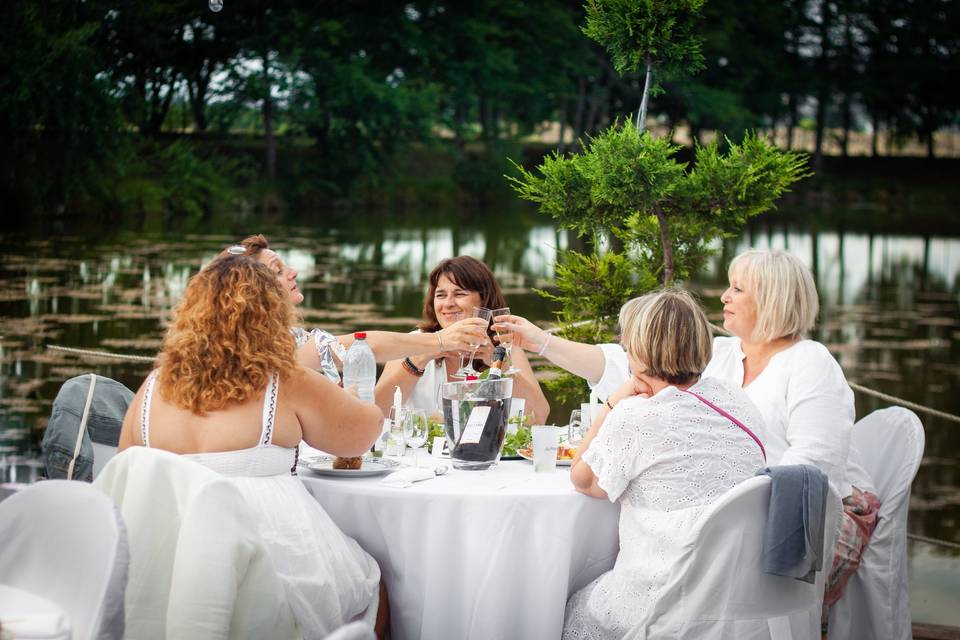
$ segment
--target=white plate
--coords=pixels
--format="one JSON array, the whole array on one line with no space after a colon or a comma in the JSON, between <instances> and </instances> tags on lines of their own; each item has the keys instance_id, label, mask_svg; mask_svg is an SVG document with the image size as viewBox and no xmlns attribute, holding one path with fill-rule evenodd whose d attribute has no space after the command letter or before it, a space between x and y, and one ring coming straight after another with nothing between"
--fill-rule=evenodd
<instances>
[{"instance_id":1,"label":"white plate","mask_svg":"<svg viewBox=\"0 0 960 640\"><path fill-rule=\"evenodd\" d=\"M517 450L517 455L524 459L532 462L533 460L532 455L528 455L522 450ZM571 466L572 460L570 459L558 459L556 464L559 466Z\"/></svg>"},{"instance_id":2,"label":"white plate","mask_svg":"<svg viewBox=\"0 0 960 640\"><path fill-rule=\"evenodd\" d=\"M366 477L380 475L392 472L399 468L399 462L389 459L379 459L364 457L361 469L336 469L332 467L334 456L319 456L306 462L305 467L315 473L321 475L348 477Z\"/></svg>"}]
</instances>

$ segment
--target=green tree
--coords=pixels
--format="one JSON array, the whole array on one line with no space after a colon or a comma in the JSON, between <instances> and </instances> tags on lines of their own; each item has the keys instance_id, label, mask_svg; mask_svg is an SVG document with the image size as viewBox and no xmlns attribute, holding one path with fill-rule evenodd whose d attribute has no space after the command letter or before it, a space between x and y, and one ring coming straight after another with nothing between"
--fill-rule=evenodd
<instances>
[{"instance_id":1,"label":"green tree","mask_svg":"<svg viewBox=\"0 0 960 640\"><path fill-rule=\"evenodd\" d=\"M637 112L636 127L642 131L645 127L648 98L657 85L652 84L654 68L659 66L665 73L694 73L703 68L700 37L696 34L704 0L588 0L585 6L587 19L583 32L606 48L617 72L622 74L646 70L640 107Z\"/></svg>"},{"instance_id":2,"label":"green tree","mask_svg":"<svg viewBox=\"0 0 960 640\"><path fill-rule=\"evenodd\" d=\"M45 3L13 2L0 4L0 30L4 44L0 52L0 137L4 142L0 163L0 188L7 204L17 203L24 210L40 207L52 209L67 207L72 196L96 193L113 173L120 145L116 109L108 94L108 86L98 75L100 64L96 49L92 45L98 24L82 12L82 3Z\"/></svg>"}]
</instances>

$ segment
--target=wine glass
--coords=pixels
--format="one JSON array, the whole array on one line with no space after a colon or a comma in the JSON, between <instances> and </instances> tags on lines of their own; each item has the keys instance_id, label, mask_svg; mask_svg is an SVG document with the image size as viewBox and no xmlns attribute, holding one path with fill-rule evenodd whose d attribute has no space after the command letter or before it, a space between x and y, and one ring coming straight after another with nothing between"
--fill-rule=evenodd
<instances>
[{"instance_id":1,"label":"wine glass","mask_svg":"<svg viewBox=\"0 0 960 640\"><path fill-rule=\"evenodd\" d=\"M509 363L509 368L503 373L506 375L512 375L521 371L513 365L511 353L513 336L511 331L504 331L503 333L495 329L499 342L505 347L507 359ZM492 310L492 318L505 315L511 315L510 307L505 307Z\"/></svg>"},{"instance_id":2,"label":"wine glass","mask_svg":"<svg viewBox=\"0 0 960 640\"><path fill-rule=\"evenodd\" d=\"M571 447L578 448L584 436L586 430L582 422L582 413L580 409L574 409L571 412L568 428L568 442Z\"/></svg>"},{"instance_id":3,"label":"wine glass","mask_svg":"<svg viewBox=\"0 0 960 640\"><path fill-rule=\"evenodd\" d=\"M470 376L478 376L479 372L474 369L472 365L475 354L481 344L471 345L472 350L468 360L464 365L462 362L460 369L452 376L463 378ZM492 310L482 307L475 307L473 313L473 317L484 319L489 323L492 317Z\"/></svg>"},{"instance_id":4,"label":"wine glass","mask_svg":"<svg viewBox=\"0 0 960 640\"><path fill-rule=\"evenodd\" d=\"M407 445L413 449L415 466L419 466L418 461L418 455L420 448L426 444L428 437L429 431L427 418L424 410L411 408L405 411L402 420L404 438Z\"/></svg>"}]
</instances>

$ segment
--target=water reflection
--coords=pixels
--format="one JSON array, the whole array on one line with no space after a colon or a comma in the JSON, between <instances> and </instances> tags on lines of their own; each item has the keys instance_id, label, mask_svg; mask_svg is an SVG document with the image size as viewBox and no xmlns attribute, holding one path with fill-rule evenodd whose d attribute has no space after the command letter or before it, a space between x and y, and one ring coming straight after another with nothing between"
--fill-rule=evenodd
<instances>
[{"instance_id":1,"label":"water reflection","mask_svg":"<svg viewBox=\"0 0 960 640\"><path fill-rule=\"evenodd\" d=\"M189 277L237 237L218 235L177 236L118 233L108 239L66 237L55 244L34 238L0 236L0 452L19 454L35 451L55 393L64 379L92 369L135 388L147 371L146 366L105 360L96 362L44 349L50 343L152 356L159 349L166 315L182 294ZM853 381L953 413L960 413L960 320L960 238L810 231L760 224L750 227L740 238L717 245L718 254L695 283L716 320L728 260L745 248L785 248L803 259L814 271L823 306L816 338L827 344ZM421 311L427 274L438 261L460 252L483 258L497 274L514 311L539 321L550 321L554 308L529 290L551 284L557 252L571 241L536 214L483 212L470 217L478 225L370 225L361 229L313 225L263 229L285 262L299 271L306 323L344 332L357 328L411 329ZM913 489L911 530L935 537L960 540L960 426L923 416L927 438L926 457ZM882 406L879 401L858 394L858 416Z\"/></svg>"}]
</instances>

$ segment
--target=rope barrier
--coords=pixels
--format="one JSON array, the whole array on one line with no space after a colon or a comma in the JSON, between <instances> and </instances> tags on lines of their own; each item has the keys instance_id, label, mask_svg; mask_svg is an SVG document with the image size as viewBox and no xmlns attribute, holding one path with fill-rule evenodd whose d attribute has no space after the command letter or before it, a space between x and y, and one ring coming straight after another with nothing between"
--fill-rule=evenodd
<instances>
[{"instance_id":1,"label":"rope barrier","mask_svg":"<svg viewBox=\"0 0 960 640\"><path fill-rule=\"evenodd\" d=\"M135 362L154 363L155 357L142 356L81 349L56 345L46 345L49 350L59 351L84 356L94 356L104 358L131 361Z\"/></svg>"},{"instance_id":2,"label":"rope barrier","mask_svg":"<svg viewBox=\"0 0 960 640\"><path fill-rule=\"evenodd\" d=\"M913 540L954 549L960 549L960 543L951 542L951 541L942 540L921 535L908 533L906 538Z\"/></svg>"}]
</instances>

